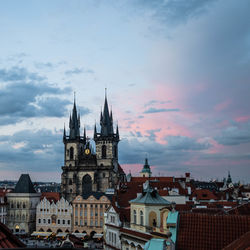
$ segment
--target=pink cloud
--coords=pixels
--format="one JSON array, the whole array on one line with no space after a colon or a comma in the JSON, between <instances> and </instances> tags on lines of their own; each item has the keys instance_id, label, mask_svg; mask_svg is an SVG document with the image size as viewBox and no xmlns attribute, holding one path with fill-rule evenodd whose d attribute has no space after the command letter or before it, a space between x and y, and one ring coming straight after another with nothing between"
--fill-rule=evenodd
<instances>
[{"instance_id":1,"label":"pink cloud","mask_svg":"<svg viewBox=\"0 0 250 250\"><path fill-rule=\"evenodd\" d=\"M231 100L225 100L225 101L218 104L214 107L214 110L218 112L222 111L223 110L224 110L230 106L231 102Z\"/></svg>"},{"instance_id":2,"label":"pink cloud","mask_svg":"<svg viewBox=\"0 0 250 250\"><path fill-rule=\"evenodd\" d=\"M250 115L246 116L240 116L235 118L236 121L239 122L245 122L249 120L250 120Z\"/></svg>"}]
</instances>

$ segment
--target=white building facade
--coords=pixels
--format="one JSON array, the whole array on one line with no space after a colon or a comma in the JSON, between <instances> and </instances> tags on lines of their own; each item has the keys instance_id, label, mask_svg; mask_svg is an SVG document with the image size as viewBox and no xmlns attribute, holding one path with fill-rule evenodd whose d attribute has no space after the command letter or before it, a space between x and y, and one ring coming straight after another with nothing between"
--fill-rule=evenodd
<instances>
[{"instance_id":1,"label":"white building facade","mask_svg":"<svg viewBox=\"0 0 250 250\"><path fill-rule=\"evenodd\" d=\"M63 232L71 232L72 230L72 206L68 201L63 198L62 198L58 201L55 204L54 201L51 202L44 197L37 206L36 211L36 231L43 232L52 232L56 233Z\"/></svg>"}]
</instances>

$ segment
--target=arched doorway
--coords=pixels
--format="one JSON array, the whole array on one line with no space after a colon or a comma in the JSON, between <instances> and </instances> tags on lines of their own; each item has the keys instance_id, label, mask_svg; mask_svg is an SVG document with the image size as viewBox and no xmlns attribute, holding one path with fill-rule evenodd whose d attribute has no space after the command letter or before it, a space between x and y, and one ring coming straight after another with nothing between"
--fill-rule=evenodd
<instances>
[{"instance_id":1,"label":"arched doorway","mask_svg":"<svg viewBox=\"0 0 250 250\"><path fill-rule=\"evenodd\" d=\"M21 226L17 225L15 227L15 232L18 233L19 233L20 229L20 227Z\"/></svg>"},{"instance_id":2,"label":"arched doorway","mask_svg":"<svg viewBox=\"0 0 250 250\"><path fill-rule=\"evenodd\" d=\"M58 233L62 232L62 230L60 229L58 229L57 232Z\"/></svg>"},{"instance_id":3,"label":"arched doorway","mask_svg":"<svg viewBox=\"0 0 250 250\"><path fill-rule=\"evenodd\" d=\"M90 237L92 238L96 233L97 232L93 231L90 233Z\"/></svg>"},{"instance_id":4,"label":"arched doorway","mask_svg":"<svg viewBox=\"0 0 250 250\"><path fill-rule=\"evenodd\" d=\"M47 232L52 232L52 230L50 229L48 229Z\"/></svg>"},{"instance_id":5,"label":"arched doorway","mask_svg":"<svg viewBox=\"0 0 250 250\"><path fill-rule=\"evenodd\" d=\"M82 180L82 192L83 194L87 194L91 192L92 192L92 181L91 176L87 174L87 175L84 176Z\"/></svg>"}]
</instances>

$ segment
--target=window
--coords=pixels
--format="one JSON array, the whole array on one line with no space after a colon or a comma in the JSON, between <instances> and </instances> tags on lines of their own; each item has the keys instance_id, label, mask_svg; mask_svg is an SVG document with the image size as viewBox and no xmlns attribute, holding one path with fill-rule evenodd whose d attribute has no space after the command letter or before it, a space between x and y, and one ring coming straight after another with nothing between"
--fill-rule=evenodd
<instances>
[{"instance_id":1,"label":"window","mask_svg":"<svg viewBox=\"0 0 250 250\"><path fill-rule=\"evenodd\" d=\"M75 225L78 226L78 222L76 220Z\"/></svg>"},{"instance_id":2,"label":"window","mask_svg":"<svg viewBox=\"0 0 250 250\"><path fill-rule=\"evenodd\" d=\"M83 214L83 210L81 208L80 210L80 216L84 215Z\"/></svg>"},{"instance_id":3,"label":"window","mask_svg":"<svg viewBox=\"0 0 250 250\"><path fill-rule=\"evenodd\" d=\"M67 209L65 209L65 212L67 212Z\"/></svg>"},{"instance_id":4,"label":"window","mask_svg":"<svg viewBox=\"0 0 250 250\"><path fill-rule=\"evenodd\" d=\"M103 211L100 211L100 216L103 216Z\"/></svg>"},{"instance_id":5,"label":"window","mask_svg":"<svg viewBox=\"0 0 250 250\"><path fill-rule=\"evenodd\" d=\"M103 220L100 220L100 225L102 228L103 224Z\"/></svg>"},{"instance_id":6,"label":"window","mask_svg":"<svg viewBox=\"0 0 250 250\"><path fill-rule=\"evenodd\" d=\"M91 216L93 216L93 210L91 208Z\"/></svg>"},{"instance_id":7,"label":"window","mask_svg":"<svg viewBox=\"0 0 250 250\"><path fill-rule=\"evenodd\" d=\"M63 224L65 224L65 220L63 220Z\"/></svg>"},{"instance_id":8,"label":"window","mask_svg":"<svg viewBox=\"0 0 250 250\"><path fill-rule=\"evenodd\" d=\"M87 204L84 204L84 207L87 208Z\"/></svg>"},{"instance_id":9,"label":"window","mask_svg":"<svg viewBox=\"0 0 250 250\"><path fill-rule=\"evenodd\" d=\"M91 218L90 222L90 226L93 226L93 220Z\"/></svg>"},{"instance_id":10,"label":"window","mask_svg":"<svg viewBox=\"0 0 250 250\"><path fill-rule=\"evenodd\" d=\"M134 220L134 224L136 224L136 219L137 215L136 214L136 210L133 211Z\"/></svg>"},{"instance_id":11,"label":"window","mask_svg":"<svg viewBox=\"0 0 250 250\"><path fill-rule=\"evenodd\" d=\"M50 224L50 219L48 219L48 224Z\"/></svg>"},{"instance_id":12,"label":"window","mask_svg":"<svg viewBox=\"0 0 250 250\"><path fill-rule=\"evenodd\" d=\"M70 220L68 220L68 225L70 225Z\"/></svg>"},{"instance_id":13,"label":"window","mask_svg":"<svg viewBox=\"0 0 250 250\"><path fill-rule=\"evenodd\" d=\"M97 228L98 224L98 221L96 219L95 221L95 225Z\"/></svg>"},{"instance_id":14,"label":"window","mask_svg":"<svg viewBox=\"0 0 250 250\"><path fill-rule=\"evenodd\" d=\"M60 224L60 219L58 219L57 224Z\"/></svg>"},{"instance_id":15,"label":"window","mask_svg":"<svg viewBox=\"0 0 250 250\"><path fill-rule=\"evenodd\" d=\"M83 224L83 222L81 218L80 220L80 226L84 225Z\"/></svg>"},{"instance_id":16,"label":"window","mask_svg":"<svg viewBox=\"0 0 250 250\"><path fill-rule=\"evenodd\" d=\"M43 219L43 223L45 224L46 223L46 219Z\"/></svg>"},{"instance_id":17,"label":"window","mask_svg":"<svg viewBox=\"0 0 250 250\"><path fill-rule=\"evenodd\" d=\"M74 156L74 148L72 146L70 149L70 160L73 160Z\"/></svg>"},{"instance_id":18,"label":"window","mask_svg":"<svg viewBox=\"0 0 250 250\"><path fill-rule=\"evenodd\" d=\"M87 209L85 209L84 212L84 216L87 217Z\"/></svg>"},{"instance_id":19,"label":"window","mask_svg":"<svg viewBox=\"0 0 250 250\"><path fill-rule=\"evenodd\" d=\"M84 225L87 226L87 220L85 218L84 223Z\"/></svg>"},{"instance_id":20,"label":"window","mask_svg":"<svg viewBox=\"0 0 250 250\"><path fill-rule=\"evenodd\" d=\"M104 206L101 204L100 207L101 208Z\"/></svg>"},{"instance_id":21,"label":"window","mask_svg":"<svg viewBox=\"0 0 250 250\"><path fill-rule=\"evenodd\" d=\"M38 219L38 223L40 224L41 223L41 219Z\"/></svg>"},{"instance_id":22,"label":"window","mask_svg":"<svg viewBox=\"0 0 250 250\"><path fill-rule=\"evenodd\" d=\"M141 225L145 224L143 222L143 211L140 211L140 225Z\"/></svg>"},{"instance_id":23,"label":"window","mask_svg":"<svg viewBox=\"0 0 250 250\"><path fill-rule=\"evenodd\" d=\"M97 205L97 204L95 204L95 208L99 207Z\"/></svg>"},{"instance_id":24,"label":"window","mask_svg":"<svg viewBox=\"0 0 250 250\"><path fill-rule=\"evenodd\" d=\"M75 208L75 216L78 216L78 210L79 209Z\"/></svg>"},{"instance_id":25,"label":"window","mask_svg":"<svg viewBox=\"0 0 250 250\"><path fill-rule=\"evenodd\" d=\"M102 145L102 158L105 159L106 159L106 145Z\"/></svg>"}]
</instances>

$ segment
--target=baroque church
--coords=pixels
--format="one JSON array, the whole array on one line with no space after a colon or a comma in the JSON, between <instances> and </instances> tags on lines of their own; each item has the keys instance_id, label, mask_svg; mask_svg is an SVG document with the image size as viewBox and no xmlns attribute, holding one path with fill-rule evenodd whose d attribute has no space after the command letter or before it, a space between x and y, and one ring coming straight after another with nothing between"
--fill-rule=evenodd
<instances>
[{"instance_id":1,"label":"baroque church","mask_svg":"<svg viewBox=\"0 0 250 250\"><path fill-rule=\"evenodd\" d=\"M75 100L74 101L72 113L69 120L69 134L67 134L65 128L64 129L63 141L64 145L64 166L62 166L61 185L61 192L63 197L70 202L78 195L84 195L89 194L92 192L104 192L110 189L114 189L117 184L126 180L126 176L119 164L118 159L118 151L119 135L118 124L116 128L116 132L114 132L112 111L109 112L108 102L105 94L105 99L103 111L101 111L100 118L100 132L98 132L95 123L93 139L95 143L95 151L93 148L88 137L86 135L86 131L85 127L83 135L80 134L80 116L77 112Z\"/></svg>"}]
</instances>

